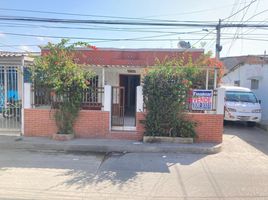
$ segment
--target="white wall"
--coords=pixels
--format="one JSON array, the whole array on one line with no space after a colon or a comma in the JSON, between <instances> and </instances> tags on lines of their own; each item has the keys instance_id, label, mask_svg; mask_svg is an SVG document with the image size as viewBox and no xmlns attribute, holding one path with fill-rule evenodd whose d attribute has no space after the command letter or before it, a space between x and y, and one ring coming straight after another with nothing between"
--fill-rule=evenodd
<instances>
[{"instance_id":1,"label":"white wall","mask_svg":"<svg viewBox=\"0 0 268 200\"><path fill-rule=\"evenodd\" d=\"M262 106L263 113L262 111L262 117L263 121L268 121L268 66L267 64L263 65L259 64L252 65L246 64L242 66L241 66L227 74L222 80L224 85L225 84L234 85L234 81L239 80L240 80L240 86L243 87L251 88L251 79L259 79L259 88L256 90L252 90L256 95L262 102L261 106Z\"/></svg>"},{"instance_id":2,"label":"white wall","mask_svg":"<svg viewBox=\"0 0 268 200\"><path fill-rule=\"evenodd\" d=\"M113 68L105 68L105 84L113 86L119 86L119 75L122 74L137 75L141 75L143 71L143 69L141 68L119 68L115 67ZM95 71L96 75L100 76L99 77L99 87L101 83L102 85L102 76L103 78L102 72L102 68L98 68L96 67L92 70ZM135 70L135 73L129 73L128 70Z\"/></svg>"}]
</instances>

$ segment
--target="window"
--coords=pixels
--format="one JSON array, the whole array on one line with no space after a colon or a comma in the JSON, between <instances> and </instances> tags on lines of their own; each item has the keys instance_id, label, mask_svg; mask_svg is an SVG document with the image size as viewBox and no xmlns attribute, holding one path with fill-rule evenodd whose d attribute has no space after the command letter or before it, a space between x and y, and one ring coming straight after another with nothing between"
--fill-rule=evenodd
<instances>
[{"instance_id":1,"label":"window","mask_svg":"<svg viewBox=\"0 0 268 200\"><path fill-rule=\"evenodd\" d=\"M259 80L255 79L251 79L251 89L258 89L259 87Z\"/></svg>"},{"instance_id":2,"label":"window","mask_svg":"<svg viewBox=\"0 0 268 200\"><path fill-rule=\"evenodd\" d=\"M240 80L236 80L235 82L234 80L234 86L240 86Z\"/></svg>"},{"instance_id":3,"label":"window","mask_svg":"<svg viewBox=\"0 0 268 200\"><path fill-rule=\"evenodd\" d=\"M253 94L255 93L249 92L232 91L227 91L226 94L226 101L235 102L244 102L257 103L257 99L255 95Z\"/></svg>"},{"instance_id":4,"label":"window","mask_svg":"<svg viewBox=\"0 0 268 200\"><path fill-rule=\"evenodd\" d=\"M94 77L89 80L88 81L89 88L84 91L83 98L83 102L86 103L94 103L98 102L98 94L99 90L98 85L99 79L98 81L98 76L96 76Z\"/></svg>"}]
</instances>

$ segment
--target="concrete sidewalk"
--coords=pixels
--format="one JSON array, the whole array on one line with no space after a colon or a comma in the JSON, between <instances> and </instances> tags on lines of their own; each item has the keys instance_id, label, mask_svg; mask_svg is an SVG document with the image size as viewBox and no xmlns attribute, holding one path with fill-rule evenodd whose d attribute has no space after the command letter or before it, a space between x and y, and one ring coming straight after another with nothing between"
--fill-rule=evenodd
<instances>
[{"instance_id":1,"label":"concrete sidewalk","mask_svg":"<svg viewBox=\"0 0 268 200\"><path fill-rule=\"evenodd\" d=\"M56 151L63 151L86 152L99 152L103 153L112 152L140 153L185 153L208 154L212 154L220 152L222 145L213 143L205 143L183 144L159 143L146 143L134 141L126 140L97 139L75 139L68 141L56 141L48 138L36 137L27 137L5 136L0 136L0 149L11 149L24 150L45 151L49 150Z\"/></svg>"}]
</instances>

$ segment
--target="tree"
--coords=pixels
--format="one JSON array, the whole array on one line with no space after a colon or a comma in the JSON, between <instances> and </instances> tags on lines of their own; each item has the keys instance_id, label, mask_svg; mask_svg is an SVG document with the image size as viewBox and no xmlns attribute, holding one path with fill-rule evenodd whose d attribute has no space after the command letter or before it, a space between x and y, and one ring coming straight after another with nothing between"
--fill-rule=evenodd
<instances>
[{"instance_id":1,"label":"tree","mask_svg":"<svg viewBox=\"0 0 268 200\"><path fill-rule=\"evenodd\" d=\"M54 115L58 129L59 134L74 134L73 125L75 121L78 116L81 104L83 92L86 88L90 87L88 84L88 80L94 76L93 72L89 70L84 69L80 66L74 62L74 48L78 46L88 46L95 50L95 47L91 46L86 43L80 42L70 45L68 45L68 40L63 39L57 44L48 43L45 47L49 50L45 54L35 60L34 65L32 69L32 80L36 86L49 88L53 92L54 96L52 105L54 105L55 111Z\"/></svg>"}]
</instances>

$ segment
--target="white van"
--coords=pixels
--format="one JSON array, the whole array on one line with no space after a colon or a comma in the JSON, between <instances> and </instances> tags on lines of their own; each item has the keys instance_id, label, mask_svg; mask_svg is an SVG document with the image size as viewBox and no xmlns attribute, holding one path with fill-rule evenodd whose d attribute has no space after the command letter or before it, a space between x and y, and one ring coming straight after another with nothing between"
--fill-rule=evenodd
<instances>
[{"instance_id":1,"label":"white van","mask_svg":"<svg viewBox=\"0 0 268 200\"><path fill-rule=\"evenodd\" d=\"M224 120L229 121L243 121L247 122L247 125L252 127L256 125L256 122L259 122L261 119L261 107L260 102L255 95L250 89L242 87L232 86L221 86L223 87L220 87L225 89L225 111Z\"/></svg>"}]
</instances>

